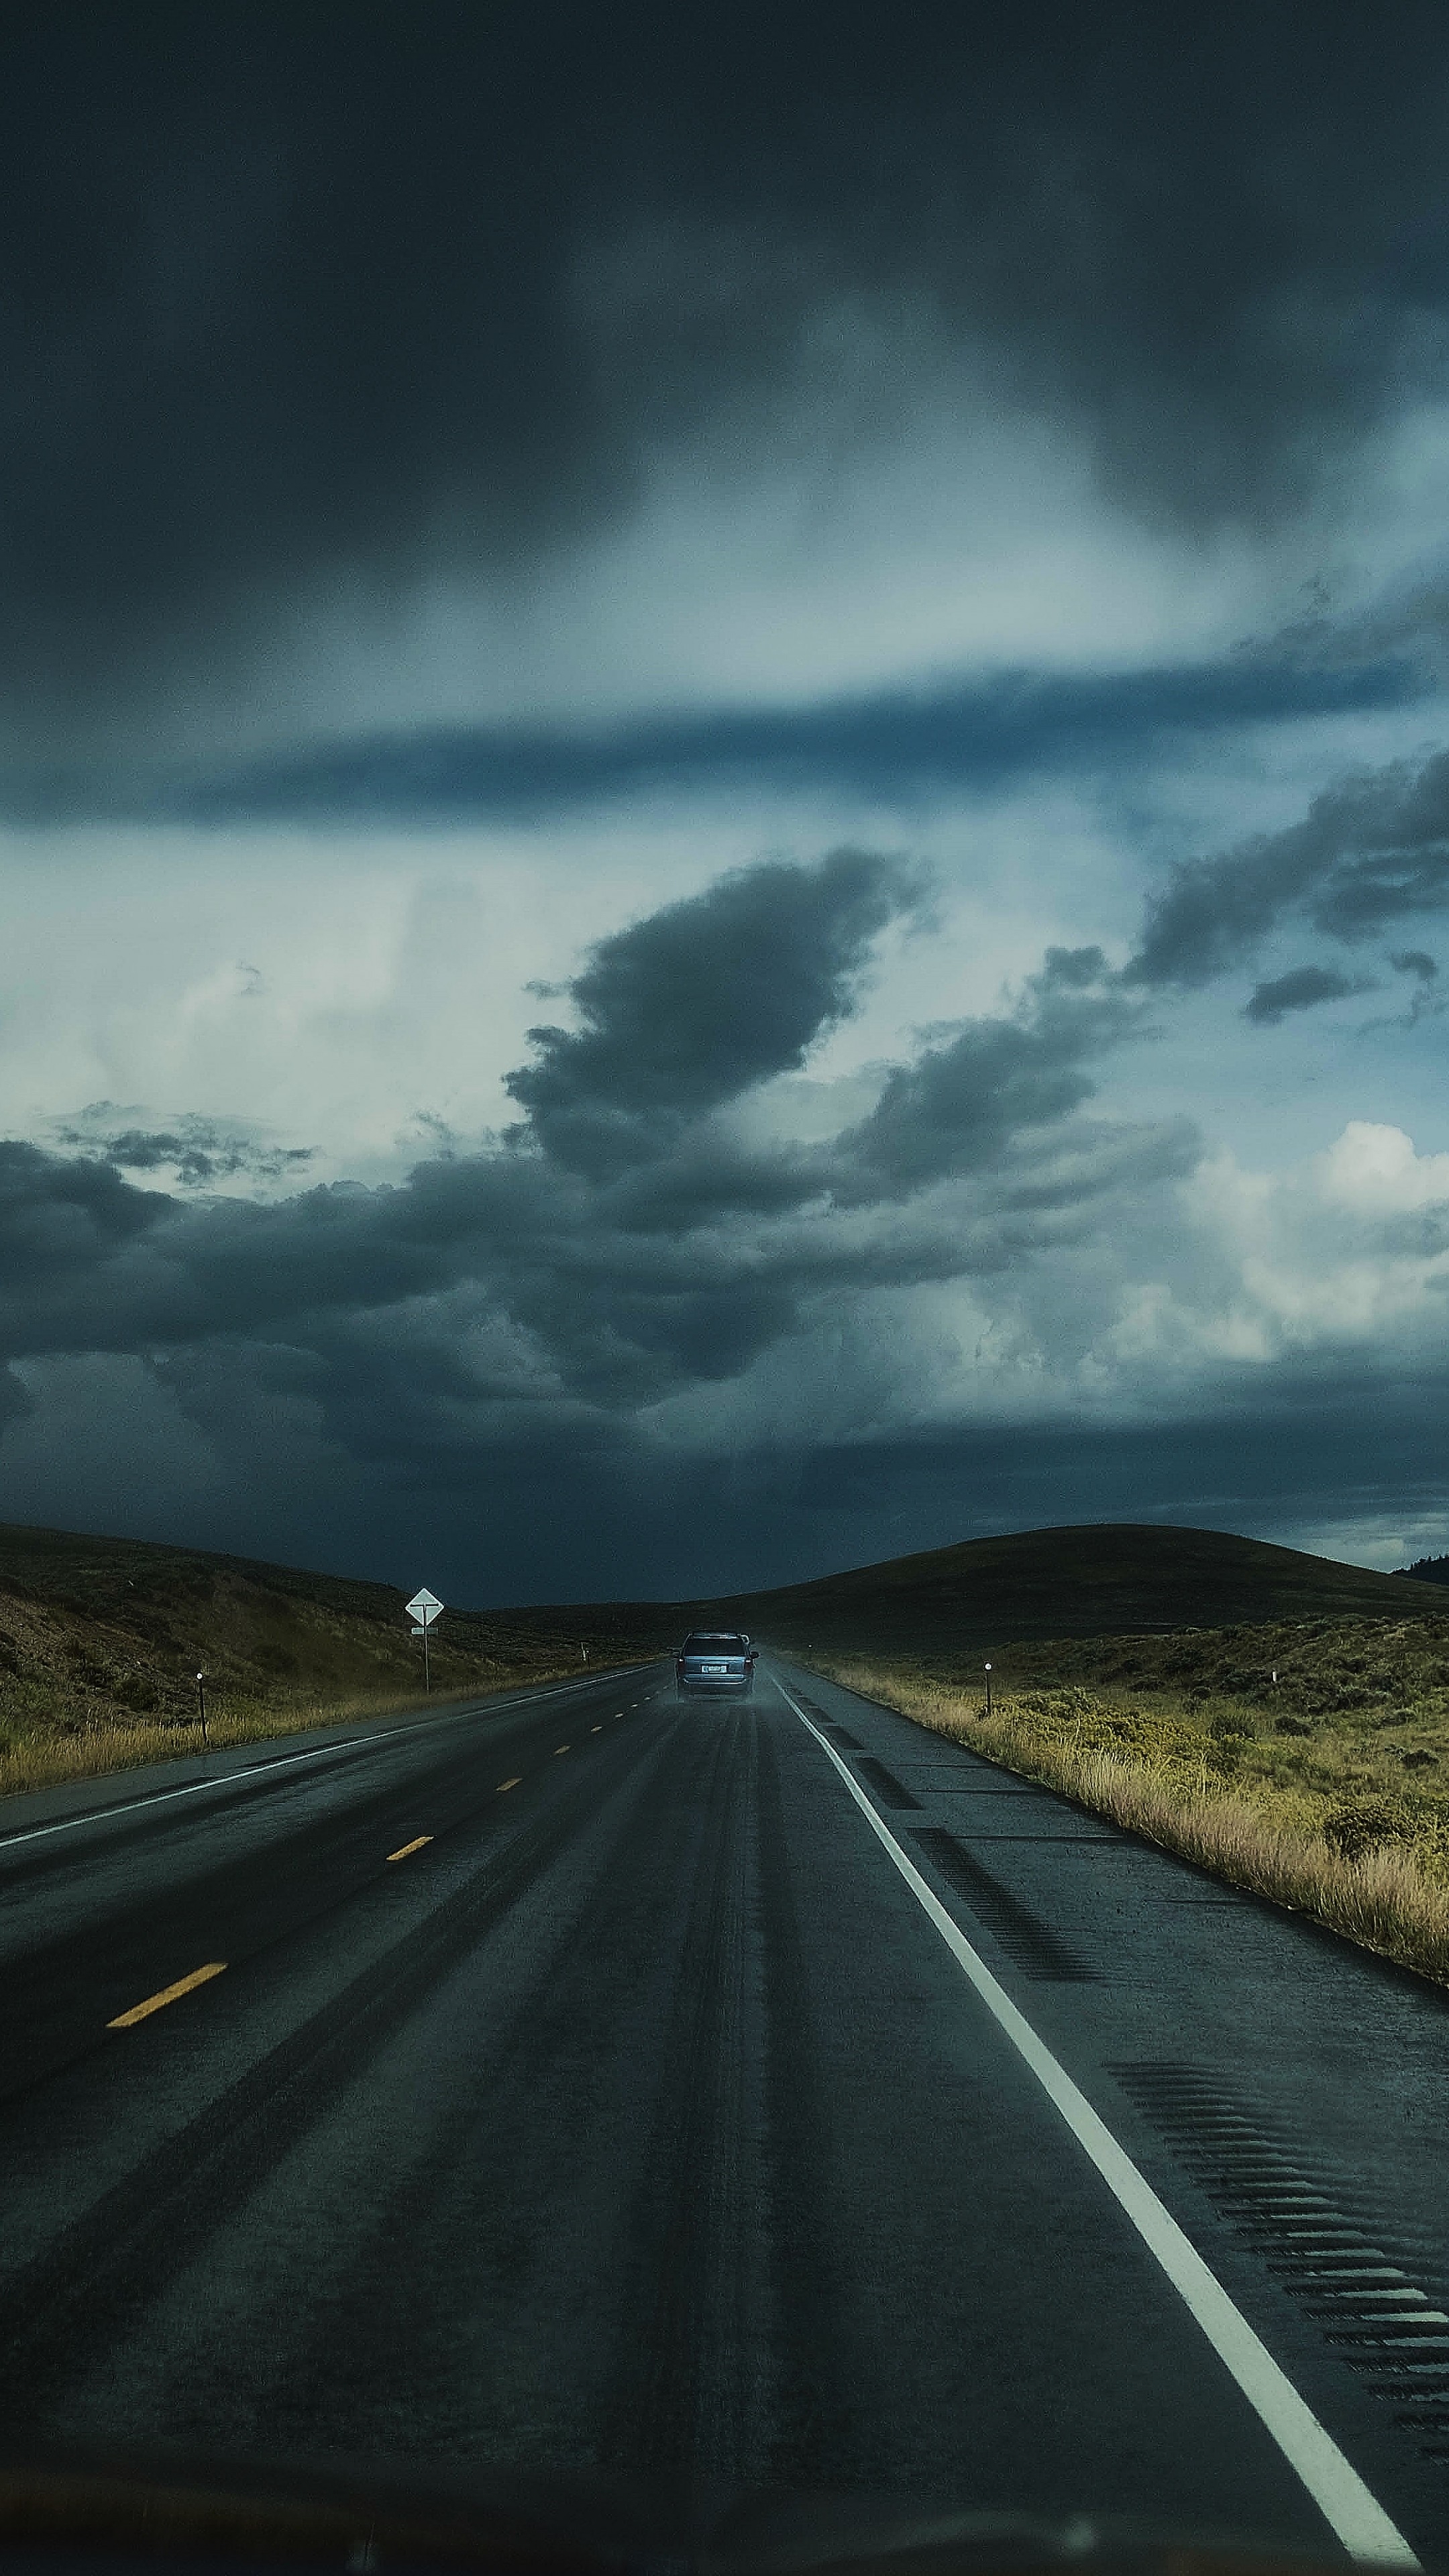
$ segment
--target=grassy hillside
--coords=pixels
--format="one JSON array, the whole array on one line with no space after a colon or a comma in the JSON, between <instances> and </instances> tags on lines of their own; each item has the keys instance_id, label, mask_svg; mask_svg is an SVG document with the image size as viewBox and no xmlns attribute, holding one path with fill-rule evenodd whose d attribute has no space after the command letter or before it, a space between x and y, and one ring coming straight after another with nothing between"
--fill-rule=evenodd
<instances>
[{"instance_id":1,"label":"grassy hillside","mask_svg":"<svg viewBox=\"0 0 1449 2576\"><path fill-rule=\"evenodd\" d=\"M366 1708L406 1705L422 1696L422 1658L409 1629L402 1590L198 1551L0 1525L0 1791L102 1772L199 1744L195 1674L204 1669L212 1740L234 1742ZM447 1613L433 1634L433 1690L446 1695L482 1691L583 1669L583 1645L594 1668L657 1651L657 1634L617 1608L597 1612Z\"/></svg>"},{"instance_id":2,"label":"grassy hillside","mask_svg":"<svg viewBox=\"0 0 1449 2576\"><path fill-rule=\"evenodd\" d=\"M1109 1524L986 1540L896 1560L730 1605L741 1624L846 1684L1057 1788L1236 1883L1314 1916L1364 1945L1449 1983L1449 1608L1442 1585L1401 1574L1385 1576L1227 1534ZM986 1711L984 1663L990 1657L993 1707Z\"/></svg>"},{"instance_id":3,"label":"grassy hillside","mask_svg":"<svg viewBox=\"0 0 1449 2576\"><path fill-rule=\"evenodd\" d=\"M1159 1526L1106 1524L1054 1529L976 1540L713 1606L778 1646L839 1651L961 1651L1029 1640L1288 1622L1324 1617L1410 1619L1433 1616L1440 1600L1434 1587L1404 1575L1383 1575L1230 1534Z\"/></svg>"},{"instance_id":4,"label":"grassy hillside","mask_svg":"<svg viewBox=\"0 0 1449 2576\"><path fill-rule=\"evenodd\" d=\"M790 1652L871 1660L929 1690L969 1693L987 1651L997 1664L997 1688L1020 1693L1084 1690L1109 1711L1179 1705L1220 1751L1245 1731L1211 1713L1251 1707L1280 1768L1308 1759L1307 1727L1330 1769L1364 1771L1369 1737L1376 1794L1400 1755L1403 1786L1432 1793L1449 1722L1428 1677L1443 1659L1444 1590L1421 1581L1378 1575L1216 1532L1099 1525L976 1541L766 1593L713 1602L573 1604L447 1614L434 1635L433 1682L439 1694L471 1693L583 1670L583 1648L595 1669L664 1652L697 1621L739 1623ZM213 1741L239 1741L360 1709L406 1705L421 1697L421 1654L407 1627L403 1590L189 1549L0 1525L0 1790L116 1768L197 1745L195 1672L204 1668ZM1357 1749L1338 1746L1345 1726Z\"/></svg>"},{"instance_id":5,"label":"grassy hillside","mask_svg":"<svg viewBox=\"0 0 1449 2576\"><path fill-rule=\"evenodd\" d=\"M992 1708L987 1714L981 1649L817 1648L805 1659L838 1680L1057 1788L1235 1882L1320 1919L1369 1947L1449 1983L1449 1606L1427 1586L1427 1614L1406 1618L1324 1616L1256 1625L1109 1636L1038 1638L992 1646Z\"/></svg>"}]
</instances>

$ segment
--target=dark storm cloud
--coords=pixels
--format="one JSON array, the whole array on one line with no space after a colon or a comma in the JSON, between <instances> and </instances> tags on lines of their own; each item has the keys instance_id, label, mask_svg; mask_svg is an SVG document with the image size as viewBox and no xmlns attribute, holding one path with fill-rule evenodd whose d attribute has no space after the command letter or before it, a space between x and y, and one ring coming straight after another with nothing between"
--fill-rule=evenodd
<instances>
[{"instance_id":1,"label":"dark storm cloud","mask_svg":"<svg viewBox=\"0 0 1449 2576\"><path fill-rule=\"evenodd\" d=\"M301 1167L313 1159L311 1148L275 1147L234 1129L232 1125L187 1112L167 1131L115 1125L110 1102L95 1103L80 1124L56 1126L55 1142L95 1157L118 1171L156 1171L174 1168L181 1186L204 1190L226 1179L243 1178L267 1181L301 1175Z\"/></svg>"},{"instance_id":2,"label":"dark storm cloud","mask_svg":"<svg viewBox=\"0 0 1449 2576\"><path fill-rule=\"evenodd\" d=\"M1282 1542L1284 1530L1321 1528L1327 1514L1401 1527L1420 1513L1436 1524L1443 1505L1442 1453L1449 1426L1449 1386L1408 1368L1373 1375L1373 1439L1365 1440L1363 1381L1307 1363L1256 1385L1248 1404L1234 1388L1214 1388L1211 1403L1139 1424L1053 1422L943 1429L922 1435L835 1443L762 1461L760 1506L785 1501L818 1533L838 1514L840 1528L889 1529L891 1552L941 1544L940 1531L962 1538L1011 1530L1123 1520L1226 1529ZM818 1564L832 1561L827 1537Z\"/></svg>"},{"instance_id":3,"label":"dark storm cloud","mask_svg":"<svg viewBox=\"0 0 1449 2576\"><path fill-rule=\"evenodd\" d=\"M11 1144L0 1158L0 1353L14 1360L64 1352L231 1351L261 1354L284 1352L288 1386L303 1372L331 1420L388 1420L422 1350L438 1390L465 1389L464 1414L483 1406L634 1405L733 1375L794 1326L820 1294L993 1272L1053 1239L1111 1197L1190 1167L1197 1140L1180 1129L1126 1129L1075 1117L1093 1089L1092 1063L1137 1026L1140 1008L1112 989L1100 950L1054 951L1005 1015L929 1039L912 1064L883 1068L877 1110L825 1143L747 1145L729 1127L730 1108L773 1077L793 1071L850 1009L874 939L922 896L908 871L874 853L842 849L812 867L767 862L600 941L568 989L578 1027L537 1030L535 1063L511 1078L525 1120L490 1152L426 1161L400 1187L325 1186L265 1205L231 1198L193 1204L125 1181L113 1162L145 1159L147 1138L104 1136L108 1161ZM943 1210L931 1198L941 1184L970 1193Z\"/></svg>"},{"instance_id":4,"label":"dark storm cloud","mask_svg":"<svg viewBox=\"0 0 1449 2576\"><path fill-rule=\"evenodd\" d=\"M741 871L601 942L568 989L582 1025L575 1033L551 1026L532 1029L535 1063L508 1076L507 1090L529 1114L533 1132L551 1158L576 1170L599 1172L646 1158L658 1150L658 1138L770 1077L799 1067L811 1042L847 1015L872 944L891 918L919 900L920 890L905 869L872 853L845 849L810 869L781 862Z\"/></svg>"},{"instance_id":5,"label":"dark storm cloud","mask_svg":"<svg viewBox=\"0 0 1449 2576\"><path fill-rule=\"evenodd\" d=\"M44 1304L76 1278L93 1279L112 1260L137 1246L165 1213L165 1200L138 1192L102 1163L62 1161L26 1144L0 1141L0 1295L16 1312L43 1312Z\"/></svg>"},{"instance_id":6,"label":"dark storm cloud","mask_svg":"<svg viewBox=\"0 0 1449 2576\"><path fill-rule=\"evenodd\" d=\"M1322 932L1348 943L1366 940L1402 918L1449 908L1449 754L1440 753L1418 767L1402 762L1349 778L1316 797L1304 821L1277 834L1261 835L1229 852L1179 865L1149 906L1141 949L1127 969L1127 981L1142 985L1203 985L1239 963L1285 919L1301 915Z\"/></svg>"},{"instance_id":7,"label":"dark storm cloud","mask_svg":"<svg viewBox=\"0 0 1449 2576\"><path fill-rule=\"evenodd\" d=\"M992 1164L1019 1136L1058 1124L1087 1099L1095 1087L1089 1064L1138 1025L1138 1015L1116 989L1090 989L1111 983L1101 949L1049 950L1043 974L1031 984L1019 1017L970 1021L943 1045L926 1047L912 1064L892 1070L870 1115L840 1139L841 1158L854 1169L850 1187L867 1195L907 1194L941 1178Z\"/></svg>"},{"instance_id":8,"label":"dark storm cloud","mask_svg":"<svg viewBox=\"0 0 1449 2576\"><path fill-rule=\"evenodd\" d=\"M1442 1379L1374 1376L1374 1439L1365 1441L1363 1385L1305 1370L1287 1386L1218 1393L1211 1409L1186 1406L1149 1422L1004 1422L803 1441L790 1434L752 1436L742 1456L672 1456L618 1418L536 1411L490 1425L486 1477L479 1478L477 1416L438 1386L421 1347L406 1392L387 1418L358 1407L348 1445L371 1469L349 1487L330 1455L315 1480L299 1480L300 1518L288 1520L285 1496L268 1497L264 1520L233 1522L219 1543L413 1584L422 1573L449 1601L490 1602L646 1596L684 1598L797 1581L845 1565L1003 1531L1121 1520L1237 1530L1273 1540L1323 1528L1326 1503L1347 1521L1438 1529L1449 1402ZM164 1364L187 1409L234 1449L239 1435L234 1373L216 1352ZM279 1354L272 1402L291 1396L295 1385Z\"/></svg>"},{"instance_id":9,"label":"dark storm cloud","mask_svg":"<svg viewBox=\"0 0 1449 2576\"><path fill-rule=\"evenodd\" d=\"M1244 1008L1244 1016L1257 1025L1277 1025L1285 1016L1365 990L1364 984L1355 982L1335 970L1308 965L1258 985Z\"/></svg>"},{"instance_id":10,"label":"dark storm cloud","mask_svg":"<svg viewBox=\"0 0 1449 2576\"><path fill-rule=\"evenodd\" d=\"M1437 684L1409 658L1332 663L1239 654L1217 663L1068 676L1012 670L969 682L775 708L678 715L585 728L445 727L321 745L211 771L85 765L0 770L0 811L21 822L134 821L219 827L289 820L358 826L527 819L659 791L823 788L907 800L952 788L991 788L1025 773L1128 765L1160 756L1166 746L1260 724L1405 706Z\"/></svg>"},{"instance_id":11,"label":"dark storm cloud","mask_svg":"<svg viewBox=\"0 0 1449 2576\"><path fill-rule=\"evenodd\" d=\"M73 1518L91 1518L86 1479L126 1449L145 1400L159 1408L168 1459L182 1425L226 1465L221 1538L356 1565L430 1531L428 1577L469 1597L687 1588L757 1564L770 1578L953 1530L1122 1512L1280 1528L1318 1468L1336 1502L1361 1489L1377 1507L1423 1455L1422 1424L1443 1418L1443 1387L1414 1388L1414 1350L1388 1346L1255 1367L1252 1418L1243 1414L1241 1369L1209 1340L1183 1376L1142 1345L1163 1421L1130 1434L1071 1421L1077 1359L1110 1375L1119 1315L1129 1344L1103 1402L1138 1402L1132 1292L1182 1259L1182 1209L1161 1195L1200 1161L1202 1140L1185 1120L1116 1121L1091 1105L1102 1062L1147 1032L1148 996L1124 986L1097 946L1053 950L997 1014L923 1032L907 1060L878 1068L876 1105L823 1139L774 1139L752 1093L795 1068L849 1007L876 936L920 895L894 862L843 850L809 868L762 864L600 940L567 990L575 1026L540 1032L534 1064L516 1082L521 1125L486 1151L438 1153L395 1188L335 1184L262 1203L141 1188L99 1154L0 1148L0 1351L12 1449L84 1419ZM938 1344L956 1404L971 1360L953 1341L957 1313L1008 1348L1005 1386L1061 1383L1048 1426L900 1434L896 1340L916 1332L917 1309L875 1305L880 1291L958 1288ZM775 1371L817 1369L825 1346L840 1354L821 1378L832 1425L819 1443L754 1416ZM1354 1423L1372 1386L1376 1457L1358 1482L1326 1467L1321 1422ZM1434 1211L1375 1222L1357 1252L1419 1261L1443 1245ZM97 1112L75 1132L110 1153L171 1149L204 1122L134 1132ZM931 1421L935 1339L904 1356L910 1419ZM1432 958L1404 949L1402 971L1432 993ZM485 1570L469 1573L471 1535L497 1531ZM675 1398L688 1458L658 1428ZM752 1007L720 1008L759 969ZM749 1532L729 1501L735 1480L751 1499Z\"/></svg>"},{"instance_id":12,"label":"dark storm cloud","mask_svg":"<svg viewBox=\"0 0 1449 2576\"><path fill-rule=\"evenodd\" d=\"M4 233L3 650L13 689L63 704L153 649L184 664L200 636L333 568L378 590L430 555L516 565L632 507L646 459L729 425L825 423L828 437L890 436L913 392L872 356L880 312L918 314L923 382L962 362L1009 397L1077 421L1127 506L1194 522L1273 522L1433 364L1449 272L1442 194L1449 43L1439 10L1404 4L1383 19L1283 6L1227 7L1199 20L1149 7L883 10L790 7L480 10L439 0L426 10L37 11L9 44L0 125Z\"/></svg>"}]
</instances>

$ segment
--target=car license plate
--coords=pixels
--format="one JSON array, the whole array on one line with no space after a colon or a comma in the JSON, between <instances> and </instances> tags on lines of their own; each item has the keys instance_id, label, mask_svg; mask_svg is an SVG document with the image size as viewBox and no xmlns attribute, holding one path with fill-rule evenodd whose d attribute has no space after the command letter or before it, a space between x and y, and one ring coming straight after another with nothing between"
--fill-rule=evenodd
<instances>
[{"instance_id":1,"label":"car license plate","mask_svg":"<svg viewBox=\"0 0 1449 2576\"><path fill-rule=\"evenodd\" d=\"M726 1676L728 1668L724 1663L704 1663L701 1668L702 1674L707 1677Z\"/></svg>"}]
</instances>

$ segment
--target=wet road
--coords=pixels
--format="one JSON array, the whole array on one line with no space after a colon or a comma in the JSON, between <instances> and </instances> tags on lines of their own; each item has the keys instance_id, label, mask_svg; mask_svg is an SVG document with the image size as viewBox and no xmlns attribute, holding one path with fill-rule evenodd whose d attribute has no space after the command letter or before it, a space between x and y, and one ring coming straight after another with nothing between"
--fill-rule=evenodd
<instances>
[{"instance_id":1,"label":"wet road","mask_svg":"<svg viewBox=\"0 0 1449 2576\"><path fill-rule=\"evenodd\" d=\"M680 2470L756 2486L904 2495L975 2508L1120 2514L1321 2548L1346 2535L1449 2561L1449 2247L1443 2147L1449 2000L785 1663L764 1665L752 1704L678 1706L661 1666L348 1737L151 1777L47 1797L0 1808L0 2395L12 2454L31 2441L644 2476Z\"/></svg>"}]
</instances>

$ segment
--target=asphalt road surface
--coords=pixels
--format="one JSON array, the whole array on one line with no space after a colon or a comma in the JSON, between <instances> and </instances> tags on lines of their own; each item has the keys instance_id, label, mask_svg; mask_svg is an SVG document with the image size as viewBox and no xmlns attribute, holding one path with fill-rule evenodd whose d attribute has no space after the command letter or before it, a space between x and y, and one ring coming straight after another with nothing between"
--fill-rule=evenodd
<instances>
[{"instance_id":1,"label":"asphalt road surface","mask_svg":"<svg viewBox=\"0 0 1449 2576\"><path fill-rule=\"evenodd\" d=\"M0 2404L9 2454L60 2444L396 2461L901 2496L984 2510L1122 2516L1321 2549L1449 2561L1449 2206L1444 2145L1449 1999L831 1685L775 1662L747 1705L676 1704L667 1666L213 1761L0 1807Z\"/></svg>"}]
</instances>

